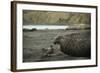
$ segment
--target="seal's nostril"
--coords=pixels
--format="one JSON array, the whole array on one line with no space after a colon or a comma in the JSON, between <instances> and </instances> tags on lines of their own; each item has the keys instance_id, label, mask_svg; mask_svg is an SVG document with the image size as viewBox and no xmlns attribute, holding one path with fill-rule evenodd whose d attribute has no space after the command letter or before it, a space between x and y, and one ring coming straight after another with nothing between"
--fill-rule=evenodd
<instances>
[{"instance_id":1,"label":"seal's nostril","mask_svg":"<svg viewBox=\"0 0 100 73\"><path fill-rule=\"evenodd\" d=\"M56 44L56 42L52 43L55 44Z\"/></svg>"}]
</instances>

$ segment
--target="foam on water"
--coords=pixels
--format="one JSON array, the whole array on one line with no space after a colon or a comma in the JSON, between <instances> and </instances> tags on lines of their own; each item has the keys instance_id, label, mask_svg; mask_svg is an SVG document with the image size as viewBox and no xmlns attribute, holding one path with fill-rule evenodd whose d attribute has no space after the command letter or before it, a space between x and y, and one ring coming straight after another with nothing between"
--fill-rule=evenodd
<instances>
[{"instance_id":1,"label":"foam on water","mask_svg":"<svg viewBox=\"0 0 100 73\"><path fill-rule=\"evenodd\" d=\"M25 25L24 24L23 29L35 29L33 28L40 29L65 29L69 27L65 25Z\"/></svg>"}]
</instances>

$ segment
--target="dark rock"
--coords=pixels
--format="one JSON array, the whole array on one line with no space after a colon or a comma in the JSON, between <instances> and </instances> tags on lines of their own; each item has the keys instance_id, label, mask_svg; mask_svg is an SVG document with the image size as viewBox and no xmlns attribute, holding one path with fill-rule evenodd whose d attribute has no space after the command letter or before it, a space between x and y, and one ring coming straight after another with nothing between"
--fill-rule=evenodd
<instances>
[{"instance_id":1,"label":"dark rock","mask_svg":"<svg viewBox=\"0 0 100 73\"><path fill-rule=\"evenodd\" d=\"M36 28L30 29L25 29L24 27L23 31L27 32L32 31L37 31L37 29Z\"/></svg>"}]
</instances>

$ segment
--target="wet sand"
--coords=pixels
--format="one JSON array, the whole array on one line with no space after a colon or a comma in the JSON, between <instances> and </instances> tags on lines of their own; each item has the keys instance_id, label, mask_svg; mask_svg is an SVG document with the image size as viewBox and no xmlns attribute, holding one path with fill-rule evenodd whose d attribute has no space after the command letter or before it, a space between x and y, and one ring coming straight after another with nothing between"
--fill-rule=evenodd
<instances>
[{"instance_id":1,"label":"wet sand","mask_svg":"<svg viewBox=\"0 0 100 73\"><path fill-rule=\"evenodd\" d=\"M34 31L29 31L25 32L24 30L23 35L23 62L34 62L49 61L54 61L69 60L84 60L89 58L77 57L68 56L68 55L61 52L58 46L53 46L54 48L54 53L48 56L43 57L44 51L43 53L42 48L48 48L52 43L53 45L54 38L59 35L64 35L75 32L82 32L85 30L38 30Z\"/></svg>"}]
</instances>

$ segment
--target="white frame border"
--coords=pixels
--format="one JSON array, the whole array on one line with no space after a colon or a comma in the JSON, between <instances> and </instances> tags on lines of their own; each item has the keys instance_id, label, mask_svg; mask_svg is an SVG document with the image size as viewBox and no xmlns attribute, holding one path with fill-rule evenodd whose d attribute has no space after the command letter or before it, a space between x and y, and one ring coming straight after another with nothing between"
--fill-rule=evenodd
<instances>
[{"instance_id":1,"label":"white frame border","mask_svg":"<svg viewBox=\"0 0 100 73\"><path fill-rule=\"evenodd\" d=\"M77 7L73 7L69 6L71 7L63 6L57 6L41 5L36 5L32 4L34 5L28 4L17 4L17 16L16 14L17 18L17 25L16 23L17 27L17 49L16 47L17 51L17 69L29 69L33 68L34 69L41 68L45 68L60 67L64 67L75 66L92 65L96 65L96 59L95 61L96 57L96 43L95 45L96 41L96 35L93 34L96 34L96 8L91 8ZM91 13L91 60L82 60L66 61L59 61L45 62L41 62L27 63L23 63L22 60L22 50L23 52L22 47L23 47L22 44L23 44L22 41L22 32L23 34L22 29L22 11L23 9L26 10L24 9L29 10L38 10L53 11L57 11L72 12L78 12L87 13Z\"/></svg>"}]
</instances>

